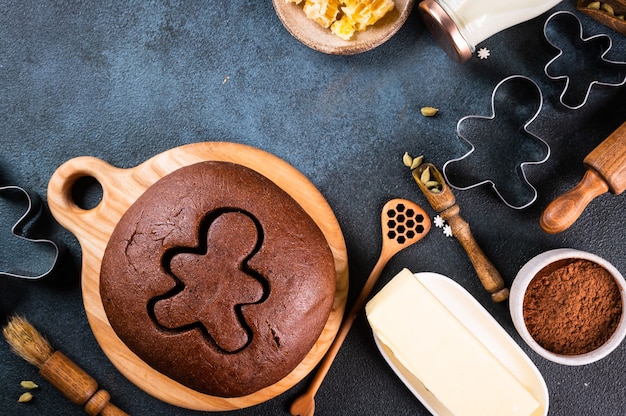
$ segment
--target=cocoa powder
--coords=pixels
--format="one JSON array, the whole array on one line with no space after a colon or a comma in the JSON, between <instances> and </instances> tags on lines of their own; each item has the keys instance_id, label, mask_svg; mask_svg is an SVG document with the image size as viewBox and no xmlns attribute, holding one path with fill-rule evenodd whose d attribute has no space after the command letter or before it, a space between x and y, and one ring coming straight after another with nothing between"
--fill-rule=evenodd
<instances>
[{"instance_id":1,"label":"cocoa powder","mask_svg":"<svg viewBox=\"0 0 626 416\"><path fill-rule=\"evenodd\" d=\"M566 259L554 263L539 271L529 284L523 300L523 313L526 326L533 339L544 348L557 354L570 355L582 354L595 350L608 340L617 328L622 312L622 300L619 286L607 270L594 262L584 259Z\"/></svg>"}]
</instances>

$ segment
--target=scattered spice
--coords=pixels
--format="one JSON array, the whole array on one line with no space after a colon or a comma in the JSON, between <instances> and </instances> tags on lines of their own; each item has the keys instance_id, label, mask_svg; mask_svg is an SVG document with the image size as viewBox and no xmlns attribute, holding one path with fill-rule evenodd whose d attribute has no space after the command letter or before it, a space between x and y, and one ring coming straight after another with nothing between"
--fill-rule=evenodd
<instances>
[{"instance_id":1,"label":"scattered spice","mask_svg":"<svg viewBox=\"0 0 626 416\"><path fill-rule=\"evenodd\" d=\"M32 381L26 380L25 381L21 381L20 385L24 388L29 390L38 388L38 385Z\"/></svg>"},{"instance_id":2,"label":"scattered spice","mask_svg":"<svg viewBox=\"0 0 626 416\"><path fill-rule=\"evenodd\" d=\"M28 402L32 400L33 396L30 392L25 392L19 397L18 402L20 403L24 403Z\"/></svg>"},{"instance_id":3,"label":"scattered spice","mask_svg":"<svg viewBox=\"0 0 626 416\"><path fill-rule=\"evenodd\" d=\"M487 59L490 55L490 50L484 47L477 51L477 56L482 60Z\"/></svg>"},{"instance_id":4,"label":"scattered spice","mask_svg":"<svg viewBox=\"0 0 626 416\"><path fill-rule=\"evenodd\" d=\"M413 160L412 156L407 152L405 152L403 156L403 164L408 167L411 167Z\"/></svg>"},{"instance_id":5,"label":"scattered spice","mask_svg":"<svg viewBox=\"0 0 626 416\"><path fill-rule=\"evenodd\" d=\"M605 12L612 16L614 16L615 15L613 7L606 3L602 3L604 4L601 4L600 9Z\"/></svg>"},{"instance_id":6,"label":"scattered spice","mask_svg":"<svg viewBox=\"0 0 626 416\"><path fill-rule=\"evenodd\" d=\"M593 1L589 3L584 8L591 10L596 10L604 13L611 18L615 18L620 20L624 20L624 14L615 14L615 9L610 4L597 1Z\"/></svg>"},{"instance_id":7,"label":"scattered spice","mask_svg":"<svg viewBox=\"0 0 626 416\"><path fill-rule=\"evenodd\" d=\"M421 155L413 159L411 165L409 166L411 170L417 169L422 163L423 161L423 156Z\"/></svg>"},{"instance_id":8,"label":"scattered spice","mask_svg":"<svg viewBox=\"0 0 626 416\"><path fill-rule=\"evenodd\" d=\"M417 157L413 158L408 152L405 152L403 156L403 162L405 166L409 167L412 171L418 168L423 162L423 156L421 155Z\"/></svg>"},{"instance_id":9,"label":"scattered spice","mask_svg":"<svg viewBox=\"0 0 626 416\"><path fill-rule=\"evenodd\" d=\"M622 314L622 303L620 289L615 280L606 269L594 262L584 259L566 259L552 264L539 271L529 284L523 302L524 319L529 332L533 339L544 348L557 354L570 355L582 354L595 350L607 341L615 331Z\"/></svg>"},{"instance_id":10,"label":"scattered spice","mask_svg":"<svg viewBox=\"0 0 626 416\"><path fill-rule=\"evenodd\" d=\"M443 191L443 182L444 180L433 165L428 163L424 165L424 156L422 155L414 158L406 151L403 156L403 161L404 165L410 168L412 176L417 183L419 184L421 189L426 188L430 193L439 194ZM438 214L434 220L435 225L440 228L442 228L443 234L447 237L453 237L453 232L451 226L444 221ZM431 173L431 165L435 173Z\"/></svg>"},{"instance_id":11,"label":"scattered spice","mask_svg":"<svg viewBox=\"0 0 626 416\"><path fill-rule=\"evenodd\" d=\"M443 188L442 184L435 178L431 177L430 167L426 165L422 166L424 158L423 155L414 158L406 151L403 156L403 162L405 166L409 167L412 172L414 179L422 184L432 193L440 193ZM417 169L422 167L421 172Z\"/></svg>"},{"instance_id":12,"label":"scattered spice","mask_svg":"<svg viewBox=\"0 0 626 416\"><path fill-rule=\"evenodd\" d=\"M437 108L431 107L422 107L421 110L420 109L422 115L426 117L431 117L435 116L438 112L439 111Z\"/></svg>"},{"instance_id":13,"label":"scattered spice","mask_svg":"<svg viewBox=\"0 0 626 416\"><path fill-rule=\"evenodd\" d=\"M429 167L425 167L427 168L423 170L420 176L420 181L424 184L428 183L430 180L430 169Z\"/></svg>"},{"instance_id":14,"label":"scattered spice","mask_svg":"<svg viewBox=\"0 0 626 416\"><path fill-rule=\"evenodd\" d=\"M430 170L430 166L426 166L421 172L420 177L420 182L432 193L438 194L443 190L443 186L441 182L432 174Z\"/></svg>"}]
</instances>

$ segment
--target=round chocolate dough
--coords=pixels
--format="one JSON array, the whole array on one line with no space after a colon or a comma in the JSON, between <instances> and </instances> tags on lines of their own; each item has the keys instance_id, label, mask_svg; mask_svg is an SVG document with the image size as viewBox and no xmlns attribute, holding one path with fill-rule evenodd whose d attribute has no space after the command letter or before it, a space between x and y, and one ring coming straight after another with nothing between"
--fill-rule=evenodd
<instances>
[{"instance_id":1,"label":"round chocolate dough","mask_svg":"<svg viewBox=\"0 0 626 416\"><path fill-rule=\"evenodd\" d=\"M324 328L333 304L336 279L333 255L321 230L296 201L273 182L255 171L233 163L210 161L183 167L164 177L148 188L123 215L111 236L103 257L100 276L100 290L105 312L114 331L129 349L155 370L198 392L218 397L238 397L250 394L276 383L290 373L310 351Z\"/></svg>"}]
</instances>

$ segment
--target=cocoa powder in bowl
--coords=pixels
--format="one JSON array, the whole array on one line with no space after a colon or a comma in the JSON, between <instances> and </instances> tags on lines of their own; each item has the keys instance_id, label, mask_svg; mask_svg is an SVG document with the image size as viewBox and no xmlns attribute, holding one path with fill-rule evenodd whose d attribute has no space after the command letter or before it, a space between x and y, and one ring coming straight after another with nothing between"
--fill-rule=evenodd
<instances>
[{"instance_id":1,"label":"cocoa powder in bowl","mask_svg":"<svg viewBox=\"0 0 626 416\"><path fill-rule=\"evenodd\" d=\"M596 349L605 343L617 329L622 313L622 302L620 288L610 272L595 262L585 259L576 258L557 261L541 269L529 283L523 298L523 318L528 331L534 340L545 349L557 354L568 355L584 354Z\"/></svg>"}]
</instances>

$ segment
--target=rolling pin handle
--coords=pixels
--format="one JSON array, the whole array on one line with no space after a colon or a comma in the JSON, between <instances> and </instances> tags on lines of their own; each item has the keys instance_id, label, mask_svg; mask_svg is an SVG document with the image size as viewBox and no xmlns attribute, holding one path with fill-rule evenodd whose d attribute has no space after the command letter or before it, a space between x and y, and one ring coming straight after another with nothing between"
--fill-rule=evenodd
<instances>
[{"instance_id":1,"label":"rolling pin handle","mask_svg":"<svg viewBox=\"0 0 626 416\"><path fill-rule=\"evenodd\" d=\"M546 233L555 234L563 231L570 227L579 217L590 202L595 198L609 191L609 187L605 180L595 170L589 169L579 183L569 191L558 197L547 206L540 218L540 226Z\"/></svg>"}]
</instances>

